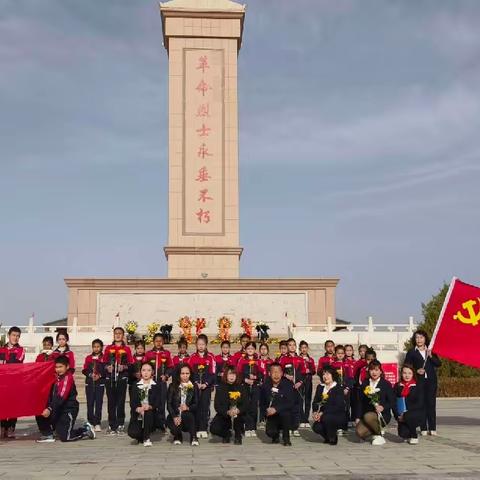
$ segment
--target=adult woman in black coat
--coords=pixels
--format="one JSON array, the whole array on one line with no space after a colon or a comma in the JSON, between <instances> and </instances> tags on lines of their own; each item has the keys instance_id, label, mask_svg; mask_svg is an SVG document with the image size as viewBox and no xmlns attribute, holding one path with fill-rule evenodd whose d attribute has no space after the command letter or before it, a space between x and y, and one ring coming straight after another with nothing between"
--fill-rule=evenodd
<instances>
[{"instance_id":1,"label":"adult woman in black coat","mask_svg":"<svg viewBox=\"0 0 480 480\"><path fill-rule=\"evenodd\" d=\"M229 443L231 438L233 425L234 437L234 443L238 445L242 444L242 435L245 425L245 416L249 403L249 393L242 384L234 366L227 366L224 370L221 381L216 390L214 404L216 414L210 425L210 432L214 435L222 437L224 443Z\"/></svg>"},{"instance_id":2,"label":"adult woman in black coat","mask_svg":"<svg viewBox=\"0 0 480 480\"><path fill-rule=\"evenodd\" d=\"M312 426L313 431L323 437L325 442L335 446L338 442L337 430L342 428L346 421L346 412L344 390L342 386L337 384L338 374L336 370L327 364L322 371L322 376L323 384L318 385L316 391L312 404L313 418L314 422Z\"/></svg>"},{"instance_id":3,"label":"adult woman in black coat","mask_svg":"<svg viewBox=\"0 0 480 480\"><path fill-rule=\"evenodd\" d=\"M131 393L131 411L132 415L128 429L128 435L139 443L143 442L144 446L148 447L152 445L150 437L155 428L155 420L161 401L161 393L160 388L153 379L153 367L148 363L144 363L141 368L140 372L141 376L140 380L132 386Z\"/></svg>"},{"instance_id":4,"label":"adult woman in black coat","mask_svg":"<svg viewBox=\"0 0 480 480\"><path fill-rule=\"evenodd\" d=\"M422 435L427 435L429 431L431 435L436 435L436 401L438 385L436 369L441 366L441 362L437 355L433 354L428 348L429 342L429 336L424 330L417 330L412 337L412 343L415 347L408 351L405 358L405 362L413 366L417 374L417 378L423 387L424 405L424 414L421 426Z\"/></svg>"},{"instance_id":5,"label":"adult woman in black coat","mask_svg":"<svg viewBox=\"0 0 480 480\"><path fill-rule=\"evenodd\" d=\"M363 382L360 388L359 396L359 403L357 407L356 420L356 432L359 437L363 439L373 435L372 445L382 445L386 443L383 434L383 429L390 421L393 413L397 418L396 409L396 401L393 389L391 385L383 376L383 372L381 364L378 360L372 360L368 366L368 379Z\"/></svg>"},{"instance_id":6,"label":"adult woman in black coat","mask_svg":"<svg viewBox=\"0 0 480 480\"><path fill-rule=\"evenodd\" d=\"M418 439L416 430L424 419L424 401L422 384L418 385L413 365L403 364L400 374L401 380L395 385L394 390L397 400L397 411L398 435L403 438L408 440L409 444L418 444Z\"/></svg>"},{"instance_id":7,"label":"adult woman in black coat","mask_svg":"<svg viewBox=\"0 0 480 480\"><path fill-rule=\"evenodd\" d=\"M173 436L173 441L174 445L180 445L182 442L182 432L189 432L190 436L190 442L192 446L199 446L196 430L195 414L198 404L198 387L191 382L191 369L188 364L184 364L176 373L175 377L172 381L168 388L167 395L167 409L169 414L167 420L167 425Z\"/></svg>"}]
</instances>

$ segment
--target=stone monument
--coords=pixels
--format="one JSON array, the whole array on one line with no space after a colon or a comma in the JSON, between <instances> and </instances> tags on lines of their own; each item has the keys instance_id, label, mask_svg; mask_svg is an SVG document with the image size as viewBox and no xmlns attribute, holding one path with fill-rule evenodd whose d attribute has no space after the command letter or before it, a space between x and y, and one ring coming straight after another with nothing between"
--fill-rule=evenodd
<instances>
[{"instance_id":1,"label":"stone monument","mask_svg":"<svg viewBox=\"0 0 480 480\"><path fill-rule=\"evenodd\" d=\"M160 4L164 43L169 59L169 221L168 244L164 249L168 264L168 278L69 278L65 280L69 291L68 321L80 325L110 325L135 320L142 326L152 322L175 324L174 333L178 333L177 319L184 316L206 319L205 333L212 334L218 331L217 320L224 315L232 321L232 333L239 333L242 318L249 318L255 323L263 322L270 325L270 334L286 335L288 323L320 325L326 323L328 318L335 323L335 289L338 282L336 278L246 279L239 278L239 263L242 252L239 242L238 142L237 61L242 42L245 6L229 0L172 0Z\"/></svg>"}]
</instances>

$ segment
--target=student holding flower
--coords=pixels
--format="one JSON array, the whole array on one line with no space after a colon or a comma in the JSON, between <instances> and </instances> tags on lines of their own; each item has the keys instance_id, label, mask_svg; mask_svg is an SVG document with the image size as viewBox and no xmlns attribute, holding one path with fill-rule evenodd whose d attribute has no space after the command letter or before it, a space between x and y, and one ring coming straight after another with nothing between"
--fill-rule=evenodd
<instances>
[{"instance_id":1,"label":"student holding flower","mask_svg":"<svg viewBox=\"0 0 480 480\"><path fill-rule=\"evenodd\" d=\"M128 386L129 368L133 361L131 350L124 342L125 333L123 327L116 327L113 331L113 343L105 347L103 358L103 362L105 366L105 372L106 378L105 383L106 387L108 410L108 420L109 426L107 430L107 434L114 435L124 433L126 391Z\"/></svg>"},{"instance_id":2,"label":"student holding flower","mask_svg":"<svg viewBox=\"0 0 480 480\"><path fill-rule=\"evenodd\" d=\"M157 412L156 427L162 431L165 431L165 424L166 420L165 415L165 409L167 398L167 383L173 371L174 367L170 352L164 349L164 336L160 333L156 333L153 338L153 348L145 354L145 361L150 362L154 370L154 379L159 386L161 393L161 402Z\"/></svg>"},{"instance_id":3,"label":"student holding flower","mask_svg":"<svg viewBox=\"0 0 480 480\"><path fill-rule=\"evenodd\" d=\"M182 336L177 343L178 353L172 358L173 364L175 369L177 369L182 365L188 363L190 356L188 353L188 343L186 339Z\"/></svg>"},{"instance_id":4,"label":"student holding flower","mask_svg":"<svg viewBox=\"0 0 480 480\"><path fill-rule=\"evenodd\" d=\"M215 356L207 351L208 337L203 334L197 336L196 345L197 351L190 357L189 362L192 372L192 379L199 389L199 403L196 412L196 419L197 433L199 438L208 438L208 425L210 417L210 407L212 390L215 383Z\"/></svg>"},{"instance_id":5,"label":"student holding flower","mask_svg":"<svg viewBox=\"0 0 480 480\"><path fill-rule=\"evenodd\" d=\"M329 365L325 365L322 370L322 383L317 386L316 392L312 403L313 417L314 422L312 426L313 431L324 438L324 443L328 443L335 446L338 442L337 431L343 428L346 420L345 401L343 386L339 382L339 376L337 370Z\"/></svg>"},{"instance_id":6,"label":"student holding flower","mask_svg":"<svg viewBox=\"0 0 480 480\"><path fill-rule=\"evenodd\" d=\"M224 370L227 366L231 365L233 361L230 352L230 341L224 339L220 346L221 350L220 354L215 356L216 368L216 385L220 384L222 380Z\"/></svg>"},{"instance_id":7,"label":"student holding flower","mask_svg":"<svg viewBox=\"0 0 480 480\"><path fill-rule=\"evenodd\" d=\"M198 407L199 392L196 384L191 382L192 370L188 364L184 364L174 376L172 382L169 386L167 396L167 407L169 415L167 418L167 425L173 437L173 441L174 445L180 445L182 442L182 432L188 432L190 435L190 442L192 446L198 446L195 414Z\"/></svg>"},{"instance_id":8,"label":"student holding flower","mask_svg":"<svg viewBox=\"0 0 480 480\"><path fill-rule=\"evenodd\" d=\"M414 369L412 365L404 364L401 369L400 374L400 381L395 385L394 389L397 401L397 411L398 435L402 438L406 440L411 444L418 444L417 429L421 424L424 418L424 401L422 385L418 385Z\"/></svg>"},{"instance_id":9,"label":"student holding flower","mask_svg":"<svg viewBox=\"0 0 480 480\"><path fill-rule=\"evenodd\" d=\"M245 347L245 357L240 358L237 364L237 372L243 379L244 384L248 393L247 409L245 419L245 437L255 437L257 428L258 414L259 398L260 392L259 387L263 379L261 363L256 354L256 346L255 342L248 342Z\"/></svg>"},{"instance_id":10,"label":"student holding flower","mask_svg":"<svg viewBox=\"0 0 480 480\"><path fill-rule=\"evenodd\" d=\"M214 435L222 437L223 443L230 443L232 432L232 426L234 433L234 443L238 445L242 444L242 434L244 429L245 419L245 415L248 405L248 391L241 383L235 367L230 365L226 367L223 373L221 382L216 390L214 405L216 414L210 425L210 432Z\"/></svg>"},{"instance_id":11,"label":"student holding flower","mask_svg":"<svg viewBox=\"0 0 480 480\"><path fill-rule=\"evenodd\" d=\"M56 336L57 348L53 351L52 356L52 361L61 356L64 356L68 358L71 373L74 373L75 369L75 357L73 351L71 351L68 343L69 341L69 334L65 331L60 331Z\"/></svg>"},{"instance_id":12,"label":"student holding flower","mask_svg":"<svg viewBox=\"0 0 480 480\"><path fill-rule=\"evenodd\" d=\"M261 403L262 407L266 413L266 425L265 429L266 435L272 439L272 443L280 443L280 433L282 433L284 446L291 446L290 435L292 412L295 400L294 396L295 394L292 382L284 377L283 367L279 363L275 362L270 366L270 375L265 381L261 388Z\"/></svg>"},{"instance_id":13,"label":"student holding flower","mask_svg":"<svg viewBox=\"0 0 480 480\"><path fill-rule=\"evenodd\" d=\"M150 435L155 429L155 425L156 413L161 403L161 392L159 387L153 378L154 373L153 366L149 363L144 363L141 368L140 372L141 378L134 386L131 391L132 395L131 401L132 413L128 429L128 435L146 447L152 446Z\"/></svg>"},{"instance_id":14,"label":"student holding flower","mask_svg":"<svg viewBox=\"0 0 480 480\"><path fill-rule=\"evenodd\" d=\"M391 411L397 418L396 407L396 401L392 386L383 376L383 372L381 364L378 360L372 360L368 366L368 379L363 382L360 388L360 395L359 404L357 408L356 423L356 432L359 437L363 439L372 436L372 445L382 445L386 443L383 434L383 429L391 421Z\"/></svg>"}]
</instances>

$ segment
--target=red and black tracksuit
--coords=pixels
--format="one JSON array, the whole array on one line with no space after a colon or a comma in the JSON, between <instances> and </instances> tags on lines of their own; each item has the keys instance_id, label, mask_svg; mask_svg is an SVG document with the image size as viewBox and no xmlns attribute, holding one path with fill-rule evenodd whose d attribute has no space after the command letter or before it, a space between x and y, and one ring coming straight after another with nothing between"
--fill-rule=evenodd
<instances>
[{"instance_id":1,"label":"red and black tracksuit","mask_svg":"<svg viewBox=\"0 0 480 480\"><path fill-rule=\"evenodd\" d=\"M322 371L324 366L329 365L331 365L336 360L334 355L329 355L327 354L319 358L318 363L317 369L317 373L320 377L321 382L322 381L321 377Z\"/></svg>"},{"instance_id":2,"label":"red and black tracksuit","mask_svg":"<svg viewBox=\"0 0 480 480\"><path fill-rule=\"evenodd\" d=\"M303 362L301 365L301 372L303 376L304 380L303 393L303 397L301 398L300 423L308 423L311 408L313 388L313 376L316 372L314 359L307 354L306 356L299 355Z\"/></svg>"},{"instance_id":3,"label":"red and black tracksuit","mask_svg":"<svg viewBox=\"0 0 480 480\"><path fill-rule=\"evenodd\" d=\"M182 365L190 363L189 362L190 355L187 352L184 356L179 354L172 357L173 364L175 370L180 369Z\"/></svg>"},{"instance_id":4,"label":"red and black tracksuit","mask_svg":"<svg viewBox=\"0 0 480 480\"><path fill-rule=\"evenodd\" d=\"M144 361L148 362L152 365L154 372L154 379L159 387L160 393L160 399L157 411L157 417L154 425L161 430L165 430L166 420L166 412L165 414L167 397L167 383L174 370L174 366L170 351L162 349L158 350L154 348L146 353Z\"/></svg>"},{"instance_id":5,"label":"red and black tracksuit","mask_svg":"<svg viewBox=\"0 0 480 480\"><path fill-rule=\"evenodd\" d=\"M47 351L43 351L37 355L36 360L35 358L35 363L43 363L54 360L53 359L52 357L53 351L54 350L51 350Z\"/></svg>"},{"instance_id":6,"label":"red and black tracksuit","mask_svg":"<svg viewBox=\"0 0 480 480\"><path fill-rule=\"evenodd\" d=\"M198 432L208 431L208 425L210 417L210 406L212 390L215 383L215 356L209 352L204 352L203 354L196 352L189 358L189 364L192 370L192 381L198 385L206 384L206 389L199 389L199 401L196 412L197 433Z\"/></svg>"},{"instance_id":7,"label":"red and black tracksuit","mask_svg":"<svg viewBox=\"0 0 480 480\"><path fill-rule=\"evenodd\" d=\"M126 394L129 376L129 368L133 361L132 353L129 347L123 344L119 345L113 344L105 347L103 357L103 361L105 368L105 383L107 396L108 412L108 420L110 428L115 431L119 426L123 426L125 421L125 408ZM109 367L113 370L109 373Z\"/></svg>"},{"instance_id":8,"label":"red and black tracksuit","mask_svg":"<svg viewBox=\"0 0 480 480\"><path fill-rule=\"evenodd\" d=\"M86 427L74 429L74 425L79 411L79 405L77 399L77 392L72 372L68 372L64 375L57 377L55 382L52 386L47 406L50 411L49 417L37 416L36 418L38 426L42 435L47 436L53 435L53 430L62 442L67 442L79 440L86 436Z\"/></svg>"},{"instance_id":9,"label":"red and black tracksuit","mask_svg":"<svg viewBox=\"0 0 480 480\"><path fill-rule=\"evenodd\" d=\"M71 373L74 373L75 369L75 359L74 354L67 345L65 349L66 350L61 351L58 347L52 352L51 356L51 360L53 361L57 358L61 356L67 357L69 362L69 369Z\"/></svg>"},{"instance_id":10,"label":"red and black tracksuit","mask_svg":"<svg viewBox=\"0 0 480 480\"><path fill-rule=\"evenodd\" d=\"M102 354L96 355L90 354L85 359L82 372L85 376L85 388L87 403L87 421L93 425L100 425L101 423L103 400L105 389L105 367ZM94 379L94 375L99 375L98 379Z\"/></svg>"},{"instance_id":11,"label":"red and black tracksuit","mask_svg":"<svg viewBox=\"0 0 480 480\"><path fill-rule=\"evenodd\" d=\"M280 358L279 363L283 366L284 375L288 375L293 377L292 381L294 388L294 405L292 410L291 429L296 430L299 428L301 412L301 408L302 396L301 392L304 385L304 377L302 373L303 358L295 354L290 354L290 353ZM299 388L295 388L295 384L300 382L301 384Z\"/></svg>"},{"instance_id":12,"label":"red and black tracksuit","mask_svg":"<svg viewBox=\"0 0 480 480\"><path fill-rule=\"evenodd\" d=\"M242 377L245 389L248 394L248 398L245 417L245 431L253 431L257 429L258 415L260 392L260 386L263 381L264 375L262 367L262 361L258 359L257 355L254 355L252 359L247 356L240 358L237 364L237 371ZM253 381L252 385L245 383L245 379L249 379Z\"/></svg>"},{"instance_id":13,"label":"red and black tracksuit","mask_svg":"<svg viewBox=\"0 0 480 480\"><path fill-rule=\"evenodd\" d=\"M0 364L6 364L23 363L25 358L25 349L18 344L12 345L7 343L5 346L0 348ZM17 420L16 418L10 418L8 419L2 419L0 423L1 423L1 428L6 430L5 434L7 435L8 433L13 434L16 426Z\"/></svg>"},{"instance_id":14,"label":"red and black tracksuit","mask_svg":"<svg viewBox=\"0 0 480 480\"><path fill-rule=\"evenodd\" d=\"M221 354L215 356L216 368L216 382L215 384L216 386L220 384L222 380L222 376L224 371L227 366L234 365L233 362L233 356L229 354L225 355Z\"/></svg>"}]
</instances>

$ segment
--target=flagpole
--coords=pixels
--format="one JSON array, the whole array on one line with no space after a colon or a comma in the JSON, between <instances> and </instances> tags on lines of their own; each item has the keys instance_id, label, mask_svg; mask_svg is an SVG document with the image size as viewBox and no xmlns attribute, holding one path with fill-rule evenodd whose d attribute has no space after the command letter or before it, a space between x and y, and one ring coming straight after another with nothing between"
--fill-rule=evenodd
<instances>
[{"instance_id":1,"label":"flagpole","mask_svg":"<svg viewBox=\"0 0 480 480\"><path fill-rule=\"evenodd\" d=\"M446 296L443 305L435 328L430 342L429 349L432 351L437 334L443 320L446 308L449 302L451 294L453 290L455 283L458 279L458 278L454 276L451 282Z\"/></svg>"}]
</instances>

